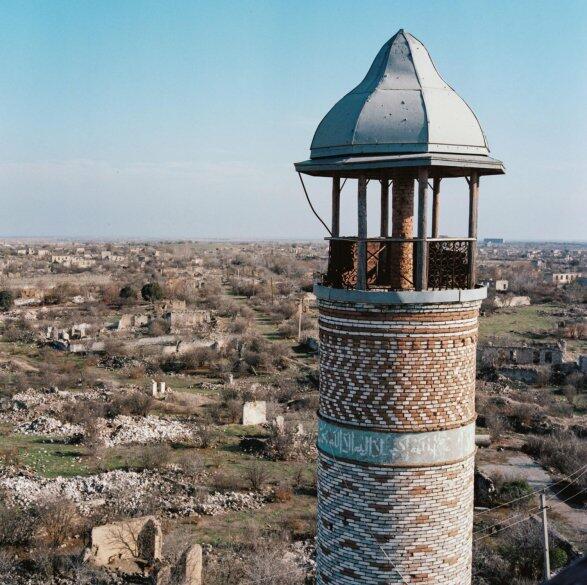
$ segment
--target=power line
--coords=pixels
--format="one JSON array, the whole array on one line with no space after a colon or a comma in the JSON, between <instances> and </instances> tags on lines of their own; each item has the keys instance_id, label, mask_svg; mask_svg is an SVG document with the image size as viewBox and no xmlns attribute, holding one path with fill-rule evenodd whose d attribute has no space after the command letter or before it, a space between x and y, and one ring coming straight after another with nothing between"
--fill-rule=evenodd
<instances>
[{"instance_id":1,"label":"power line","mask_svg":"<svg viewBox=\"0 0 587 585\"><path fill-rule=\"evenodd\" d=\"M492 533L482 536L474 540L474 542L478 542L485 539L495 535L502 531L512 527L518 524L526 521L535 516L536 512L537 511L542 509L542 506L538 506L537 508L533 508L533 511L528 516L517 521L506 525ZM587 488L583 488L583 489L569 497L559 503L563 504L572 499L587 491Z\"/></svg>"},{"instance_id":2,"label":"power line","mask_svg":"<svg viewBox=\"0 0 587 585\"><path fill-rule=\"evenodd\" d=\"M526 521L530 519L540 508L538 506L532 514L528 516L517 521L502 527L494 532L481 536L474 540L475 543L495 535L502 531L512 527L518 524Z\"/></svg>"},{"instance_id":3,"label":"power line","mask_svg":"<svg viewBox=\"0 0 587 585\"><path fill-rule=\"evenodd\" d=\"M565 503L570 500L574 498L587 491L587 488L583 488L578 492L561 501L560 503Z\"/></svg>"},{"instance_id":4,"label":"power line","mask_svg":"<svg viewBox=\"0 0 587 585\"><path fill-rule=\"evenodd\" d=\"M540 505L536 507L533 507L528 510L510 516L504 521L508 522L512 520L521 516L528 514L532 515L533 514L540 509ZM503 521L501 522L497 522L489 526L473 531L473 536L503 525Z\"/></svg>"},{"instance_id":5,"label":"power line","mask_svg":"<svg viewBox=\"0 0 587 585\"><path fill-rule=\"evenodd\" d=\"M473 532L473 535L479 533L484 532L502 524L498 522L492 525L478 530ZM555 498L569 487L569 484L557 492L549 495L549 502ZM523 499L530 496L543 493L546 489L534 492L520 498L515 499L507 503L506 504L510 503ZM583 468L579 468L579 469L569 476L553 485L557 485L568 479L574 475ZM508 521L518 516L528 513L528 511L524 511L509 517ZM586 468L573 480L577 479L586 473L587 473L587 465L582 467ZM505 504L500 505L502 506L497 506L491 510L501 507ZM537 508L532 508L532 510L539 510L540 506Z\"/></svg>"},{"instance_id":6,"label":"power line","mask_svg":"<svg viewBox=\"0 0 587 585\"><path fill-rule=\"evenodd\" d=\"M567 476L555 483L545 487L543 489L535 491L520 497L501 504L497 506L479 512L474 515L477 517L486 514L500 508L507 506L511 504L544 492L568 480L576 481L578 479L587 472L587 464L586 464L568 476ZM570 486L567 486L557 493L560 493ZM578 472L582 472L577 477L573 478Z\"/></svg>"},{"instance_id":7,"label":"power line","mask_svg":"<svg viewBox=\"0 0 587 585\"><path fill-rule=\"evenodd\" d=\"M316 217L322 224L332 237L332 232L325 222L322 219L315 209L311 201L306 188L305 184L301 175L298 171L298 175L300 179L303 189L305 195L308 203L313 213Z\"/></svg>"},{"instance_id":8,"label":"power line","mask_svg":"<svg viewBox=\"0 0 587 585\"><path fill-rule=\"evenodd\" d=\"M587 473L587 469L585 469L581 474L571 480L571 483L567 484L564 488L554 494L553 497L557 496L564 491L570 487L571 487L572 483L572 482L576 481L586 473ZM570 478L565 478L568 479ZM560 480L563 481L565 480Z\"/></svg>"}]
</instances>

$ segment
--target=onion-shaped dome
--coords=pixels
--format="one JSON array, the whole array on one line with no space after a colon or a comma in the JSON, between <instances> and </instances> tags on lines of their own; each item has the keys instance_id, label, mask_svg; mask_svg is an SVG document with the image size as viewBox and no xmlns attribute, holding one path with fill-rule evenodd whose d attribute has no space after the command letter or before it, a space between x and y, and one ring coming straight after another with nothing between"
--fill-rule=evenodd
<instances>
[{"instance_id":1,"label":"onion-shaped dome","mask_svg":"<svg viewBox=\"0 0 587 585\"><path fill-rule=\"evenodd\" d=\"M325 157L403 155L411 153L439 153L481 156L487 156L489 151L485 136L475 115L469 107L439 75L425 46L410 34L400 30L381 48L363 81L332 108L317 127L311 146L311 158L315 160Z\"/></svg>"}]
</instances>

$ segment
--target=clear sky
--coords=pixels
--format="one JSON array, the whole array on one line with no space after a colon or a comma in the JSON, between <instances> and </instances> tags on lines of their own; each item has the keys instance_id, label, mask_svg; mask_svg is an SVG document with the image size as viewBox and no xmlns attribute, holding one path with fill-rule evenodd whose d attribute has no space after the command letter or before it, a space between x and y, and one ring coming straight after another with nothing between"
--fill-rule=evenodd
<instances>
[{"instance_id":1,"label":"clear sky","mask_svg":"<svg viewBox=\"0 0 587 585\"><path fill-rule=\"evenodd\" d=\"M401 27L412 33L426 45L441 74L470 105L481 121L494 156L506 162L507 176L481 179L480 235L522 239L586 239L587 125L587 1L463 0L312 1L132 0L4 0L0 22L0 236L140 237L151 238L319 238L325 232L307 208L292 162L307 159L313 131L327 110L362 79L379 48ZM446 187L441 232L454 235L465 233L466 189L463 180ZM328 180L309 180L310 192L319 210L327 217L330 204ZM343 232L354 233L353 190L344 189Z\"/></svg>"}]
</instances>

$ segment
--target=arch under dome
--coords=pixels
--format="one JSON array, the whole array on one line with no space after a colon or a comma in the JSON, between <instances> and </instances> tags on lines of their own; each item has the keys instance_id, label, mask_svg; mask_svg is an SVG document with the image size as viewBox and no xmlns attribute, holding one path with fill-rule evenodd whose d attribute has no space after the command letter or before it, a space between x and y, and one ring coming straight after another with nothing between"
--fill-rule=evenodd
<instances>
[{"instance_id":1,"label":"arch under dome","mask_svg":"<svg viewBox=\"0 0 587 585\"><path fill-rule=\"evenodd\" d=\"M438 73L427 50L421 42L401 29L381 48L363 81L332 108L317 127L311 146L311 159L320 159L325 157L397 155L415 153L440 153L488 157L489 150L484 134L475 115L469 107Z\"/></svg>"}]
</instances>

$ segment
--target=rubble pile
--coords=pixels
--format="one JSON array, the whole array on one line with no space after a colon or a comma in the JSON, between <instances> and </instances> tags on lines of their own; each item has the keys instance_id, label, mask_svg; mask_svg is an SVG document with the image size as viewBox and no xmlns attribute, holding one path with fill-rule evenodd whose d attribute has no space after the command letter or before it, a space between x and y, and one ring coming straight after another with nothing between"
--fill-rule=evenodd
<instances>
[{"instance_id":1,"label":"rubble pile","mask_svg":"<svg viewBox=\"0 0 587 585\"><path fill-rule=\"evenodd\" d=\"M90 388L81 392L73 392L54 387L38 390L31 388L13 395L10 399L6 398L0 404L0 421L12 424L31 422L33 418L43 415L58 418L66 405L72 404L76 405L91 401L98 401L105 402L111 398L111 392L103 389Z\"/></svg>"},{"instance_id":2,"label":"rubble pile","mask_svg":"<svg viewBox=\"0 0 587 585\"><path fill-rule=\"evenodd\" d=\"M233 492L206 494L202 487L197 485L203 478L188 478L180 469L131 471L118 470L90 476L44 478L33 472L4 467L0 472L0 491L4 491L8 503L28 510L43 499L52 498L66 499L75 503L81 513L86 515L101 508L132 516L147 506L168 517L185 517L197 515L217 515L227 511L239 511L262 508L267 498L261 494Z\"/></svg>"},{"instance_id":3,"label":"rubble pile","mask_svg":"<svg viewBox=\"0 0 587 585\"><path fill-rule=\"evenodd\" d=\"M150 416L143 417L135 416L120 415L111 420L98 419L99 432L102 443L107 447L130 444L147 444L186 440L193 436L196 429L181 422ZM78 442L83 439L86 431L84 426L61 421L49 415L41 415L30 420L22 422L14 427L14 432L19 434L52 437L58 439L64 439L68 442Z\"/></svg>"},{"instance_id":4,"label":"rubble pile","mask_svg":"<svg viewBox=\"0 0 587 585\"><path fill-rule=\"evenodd\" d=\"M141 417L121 415L108 422L105 429L104 443L107 447L125 444L143 444L185 440L192 436L194 429L180 422L152 416Z\"/></svg>"},{"instance_id":5,"label":"rubble pile","mask_svg":"<svg viewBox=\"0 0 587 585\"><path fill-rule=\"evenodd\" d=\"M26 435L36 435L49 436L71 440L83 436L85 431L83 426L74 424L66 423L52 417L42 415L28 422L25 422L15 427L14 432Z\"/></svg>"},{"instance_id":6,"label":"rubble pile","mask_svg":"<svg viewBox=\"0 0 587 585\"><path fill-rule=\"evenodd\" d=\"M8 470L1 470L0 475L0 489L4 489L8 501L21 507L27 509L33 506L39 501L46 498L61 498L70 500L76 504L82 513L87 512L98 505L106 503L108 499L126 494L128 498L136 499L141 497L145 492L146 486L156 480L153 473L149 471L138 472L118 470L101 474L85 477L59 477L48 479L32 472L21 470L13 474Z\"/></svg>"},{"instance_id":7,"label":"rubble pile","mask_svg":"<svg viewBox=\"0 0 587 585\"><path fill-rule=\"evenodd\" d=\"M95 583L100 583L100 585L124 585L128 583L125 575L118 574L114 571L103 568L98 574L83 565L73 571L68 575L55 575L51 577L44 575L17 574L14 572L5 572L0 566L0 582L7 585L75 585Z\"/></svg>"},{"instance_id":8,"label":"rubble pile","mask_svg":"<svg viewBox=\"0 0 587 585\"><path fill-rule=\"evenodd\" d=\"M47 394L37 391L32 388L28 388L27 390L17 393L12 396L13 409L16 410L29 409L45 403L47 399Z\"/></svg>"},{"instance_id":9,"label":"rubble pile","mask_svg":"<svg viewBox=\"0 0 587 585\"><path fill-rule=\"evenodd\" d=\"M306 573L307 577L315 577L316 567L316 544L315 539L308 539L306 540L297 541L292 543L290 551L286 553L285 558L291 560L293 564L301 568Z\"/></svg>"},{"instance_id":10,"label":"rubble pile","mask_svg":"<svg viewBox=\"0 0 587 585\"><path fill-rule=\"evenodd\" d=\"M208 495L203 502L198 507L198 511L205 515L217 515L225 512L229 510L234 511L242 511L259 509L263 507L267 498L262 494L254 492L218 492Z\"/></svg>"}]
</instances>

